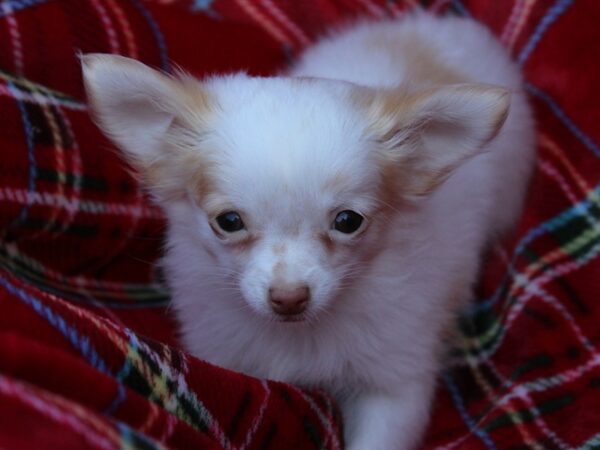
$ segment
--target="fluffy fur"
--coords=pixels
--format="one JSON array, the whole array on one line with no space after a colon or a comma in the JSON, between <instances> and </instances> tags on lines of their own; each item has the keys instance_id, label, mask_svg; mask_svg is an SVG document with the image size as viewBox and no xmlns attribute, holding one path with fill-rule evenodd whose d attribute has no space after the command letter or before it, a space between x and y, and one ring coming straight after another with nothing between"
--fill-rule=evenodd
<instances>
[{"instance_id":1,"label":"fluffy fur","mask_svg":"<svg viewBox=\"0 0 600 450\"><path fill-rule=\"evenodd\" d=\"M523 93L520 72L487 30L472 21L418 15L401 21L360 24L326 38L307 51L287 77L253 78L243 74L214 77L200 82L184 75L169 77L123 57L91 54L83 57L85 83L93 111L100 126L122 150L169 218L165 264L185 347L194 355L219 365L259 377L325 388L338 397L345 417L346 443L350 449L407 449L416 446L425 427L444 342L457 310L471 295L483 248L516 221L532 164L534 144L532 117ZM307 310L290 322L275 313L269 303L269 289L302 285L311 290ZM357 233L345 234L331 228L337 212L353 209L365 218ZM246 228L233 234L221 231L215 217L226 211L238 211Z\"/></svg>"}]
</instances>

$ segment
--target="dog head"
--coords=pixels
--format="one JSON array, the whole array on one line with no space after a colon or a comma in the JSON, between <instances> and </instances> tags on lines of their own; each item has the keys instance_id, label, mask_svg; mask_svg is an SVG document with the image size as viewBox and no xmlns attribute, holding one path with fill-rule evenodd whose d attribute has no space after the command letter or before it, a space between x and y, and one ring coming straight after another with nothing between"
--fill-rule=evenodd
<instances>
[{"instance_id":1,"label":"dog head","mask_svg":"<svg viewBox=\"0 0 600 450\"><path fill-rule=\"evenodd\" d=\"M313 317L328 306L351 280L368 270L369 262L384 245L392 218L404 202L426 197L440 185L456 167L478 152L499 130L508 112L509 96L503 89L484 85L457 85L415 92L398 89L379 90L331 80L304 78L255 78L240 74L198 81L184 74L170 77L127 58L105 55L87 55L82 58L84 78L91 109L101 129L114 141L159 204L163 206L173 227L193 243L200 241L198 264L206 264L206 258L212 259L216 268L234 279L234 287L255 312L291 322Z\"/></svg>"}]
</instances>

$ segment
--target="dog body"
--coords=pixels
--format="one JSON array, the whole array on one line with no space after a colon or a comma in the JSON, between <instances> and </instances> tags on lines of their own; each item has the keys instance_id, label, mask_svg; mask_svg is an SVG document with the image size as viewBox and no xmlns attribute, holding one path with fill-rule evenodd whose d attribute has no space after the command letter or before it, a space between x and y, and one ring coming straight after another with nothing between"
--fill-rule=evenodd
<instances>
[{"instance_id":1,"label":"dog body","mask_svg":"<svg viewBox=\"0 0 600 450\"><path fill-rule=\"evenodd\" d=\"M213 78L199 82L186 76L170 78L124 58L94 55L84 57L84 73L88 93L99 124L127 156L169 218L165 266L185 347L193 354L218 365L255 376L326 389L339 399L345 419L346 443L350 449L407 449L416 446L426 425L445 338L453 324L457 310L470 298L484 246L516 222L534 157L533 123L518 69L486 29L468 20L417 15L400 21L360 24L326 38L308 50L286 77L254 78L241 74Z\"/></svg>"}]
</instances>

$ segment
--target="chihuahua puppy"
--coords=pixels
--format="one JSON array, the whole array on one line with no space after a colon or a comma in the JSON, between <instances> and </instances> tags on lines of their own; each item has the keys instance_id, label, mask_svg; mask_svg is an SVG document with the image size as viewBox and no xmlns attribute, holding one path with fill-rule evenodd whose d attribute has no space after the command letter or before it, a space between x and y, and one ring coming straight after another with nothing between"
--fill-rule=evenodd
<instances>
[{"instance_id":1,"label":"chihuahua puppy","mask_svg":"<svg viewBox=\"0 0 600 450\"><path fill-rule=\"evenodd\" d=\"M339 400L345 420L345 443L352 450L405 449L415 448L427 423L435 382L446 340L458 310L470 298L483 249L517 220L534 158L534 127L518 68L485 27L468 20L418 14L399 21L359 24L331 35L307 50L286 77L256 78L242 73L197 80L182 73L170 77L121 56L90 54L82 57L84 78L92 112L102 130L114 141L166 214L169 224L164 262L185 347L196 357L254 376L327 389Z\"/></svg>"}]
</instances>

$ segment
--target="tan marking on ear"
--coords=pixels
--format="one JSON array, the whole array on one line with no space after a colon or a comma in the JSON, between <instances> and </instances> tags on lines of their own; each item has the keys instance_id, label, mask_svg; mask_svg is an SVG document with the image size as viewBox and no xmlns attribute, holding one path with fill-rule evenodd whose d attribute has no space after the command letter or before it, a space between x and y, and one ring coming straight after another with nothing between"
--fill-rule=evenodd
<instances>
[{"instance_id":1,"label":"tan marking on ear","mask_svg":"<svg viewBox=\"0 0 600 450\"><path fill-rule=\"evenodd\" d=\"M377 206L374 211L370 212L369 219L370 227L379 224L385 228L385 223L389 222L393 216L407 206L407 200L405 196L407 187L410 182L410 167L403 164L399 164L394 161L382 159L379 163L380 181L376 192Z\"/></svg>"},{"instance_id":2,"label":"tan marking on ear","mask_svg":"<svg viewBox=\"0 0 600 450\"><path fill-rule=\"evenodd\" d=\"M137 163L132 171L133 176L141 181L143 185L151 188L154 192L159 193L160 197L165 200L174 200L184 198L186 192L184 183L180 183L180 179L173 177L173 168L168 164L162 161L156 161L150 164L145 164Z\"/></svg>"},{"instance_id":3,"label":"tan marking on ear","mask_svg":"<svg viewBox=\"0 0 600 450\"><path fill-rule=\"evenodd\" d=\"M202 205L207 197L213 193L215 188L210 177L206 171L200 170L196 173L195 179L192 184L193 188L193 191L196 195L197 201L199 205Z\"/></svg>"},{"instance_id":4,"label":"tan marking on ear","mask_svg":"<svg viewBox=\"0 0 600 450\"><path fill-rule=\"evenodd\" d=\"M380 160L381 181L380 194L382 199L394 205L402 202L402 196L417 197L427 195L431 193L450 176L456 166L450 166L443 170L436 171L420 169L411 163L411 158L407 157L405 161L397 161L391 158L386 157L390 152L379 152L383 155Z\"/></svg>"},{"instance_id":5,"label":"tan marking on ear","mask_svg":"<svg viewBox=\"0 0 600 450\"><path fill-rule=\"evenodd\" d=\"M212 176L213 163L209 158L210 151L202 148L202 135L208 127L216 107L216 101L202 86L201 82L188 75L180 73L176 78L157 72L156 77L162 77L164 81L171 84L172 89L176 96L172 103L177 106L173 120L165 136L163 155L159 159L149 162L137 160L130 160L131 166L135 168L136 175L144 184L161 192L164 199L182 198L190 190L200 205L215 189ZM166 104L165 109L174 108ZM123 151L125 157L130 156ZM128 64L126 61L118 64Z\"/></svg>"},{"instance_id":6,"label":"tan marking on ear","mask_svg":"<svg viewBox=\"0 0 600 450\"><path fill-rule=\"evenodd\" d=\"M381 177L378 196L382 204L395 204L409 184L410 178L416 176L410 169L412 156L410 151L403 152L391 151L394 147L417 145L410 126L414 119L414 106L428 94L424 93L412 94L407 91L404 86L393 89L356 89L353 93L353 100L358 107L366 111L370 131L377 137L377 141L380 146L376 151Z\"/></svg>"},{"instance_id":7,"label":"tan marking on ear","mask_svg":"<svg viewBox=\"0 0 600 450\"><path fill-rule=\"evenodd\" d=\"M404 193L411 196L426 196L430 194L449 177L455 167L445 169L436 172L432 171L413 171L413 180L411 188Z\"/></svg>"},{"instance_id":8,"label":"tan marking on ear","mask_svg":"<svg viewBox=\"0 0 600 450\"><path fill-rule=\"evenodd\" d=\"M398 203L403 185L406 175L403 173L402 166L391 161L386 161L384 162L380 162L380 171L381 177L379 186L377 192L377 197L379 204L377 211L380 213L387 212L389 208L395 208Z\"/></svg>"},{"instance_id":9,"label":"tan marking on ear","mask_svg":"<svg viewBox=\"0 0 600 450\"><path fill-rule=\"evenodd\" d=\"M166 144L170 149L164 153L166 157L160 163L167 166L180 184L185 184L186 190L192 194L199 205L205 204L207 199L217 192L214 180L215 162L210 156L215 152L212 148L203 147L202 132L188 132L190 125L178 117L174 121L169 131ZM202 125L198 125L201 131Z\"/></svg>"},{"instance_id":10,"label":"tan marking on ear","mask_svg":"<svg viewBox=\"0 0 600 450\"><path fill-rule=\"evenodd\" d=\"M133 169L133 173L136 178L141 178L144 184L152 187L153 186L158 185L165 175L164 174L163 165L155 163L143 166L137 170Z\"/></svg>"},{"instance_id":11,"label":"tan marking on ear","mask_svg":"<svg viewBox=\"0 0 600 450\"><path fill-rule=\"evenodd\" d=\"M192 193L196 202L200 205L205 203L206 199L216 191L211 174L212 163L199 152L187 149L179 148L170 150L165 149L164 157L149 164L144 164L140 162L132 164L136 169L137 177L142 179L143 184L161 193L162 197L166 199L180 199L186 196L188 192Z\"/></svg>"},{"instance_id":12,"label":"tan marking on ear","mask_svg":"<svg viewBox=\"0 0 600 450\"><path fill-rule=\"evenodd\" d=\"M200 205L204 205L207 201L208 198L216 193L216 188L211 173L211 163L202 157L194 169L189 182L191 187L191 191L195 197L196 202Z\"/></svg>"},{"instance_id":13,"label":"tan marking on ear","mask_svg":"<svg viewBox=\"0 0 600 450\"><path fill-rule=\"evenodd\" d=\"M376 89L360 87L354 88L351 94L351 100L357 108L365 111L367 123L373 135L378 136L378 141L383 144L390 142L396 137L402 139L402 130L406 128L406 138L410 137L408 126L414 125L415 113L415 106L430 94L430 90L417 93L410 93L404 84L398 87L387 89ZM391 153L386 157L392 157Z\"/></svg>"},{"instance_id":14,"label":"tan marking on ear","mask_svg":"<svg viewBox=\"0 0 600 450\"><path fill-rule=\"evenodd\" d=\"M178 116L184 125L190 126L194 128L205 126L213 116L218 107L218 103L212 94L203 87L201 82L192 76L184 72L179 72L174 80L179 104L183 106L178 112Z\"/></svg>"}]
</instances>

